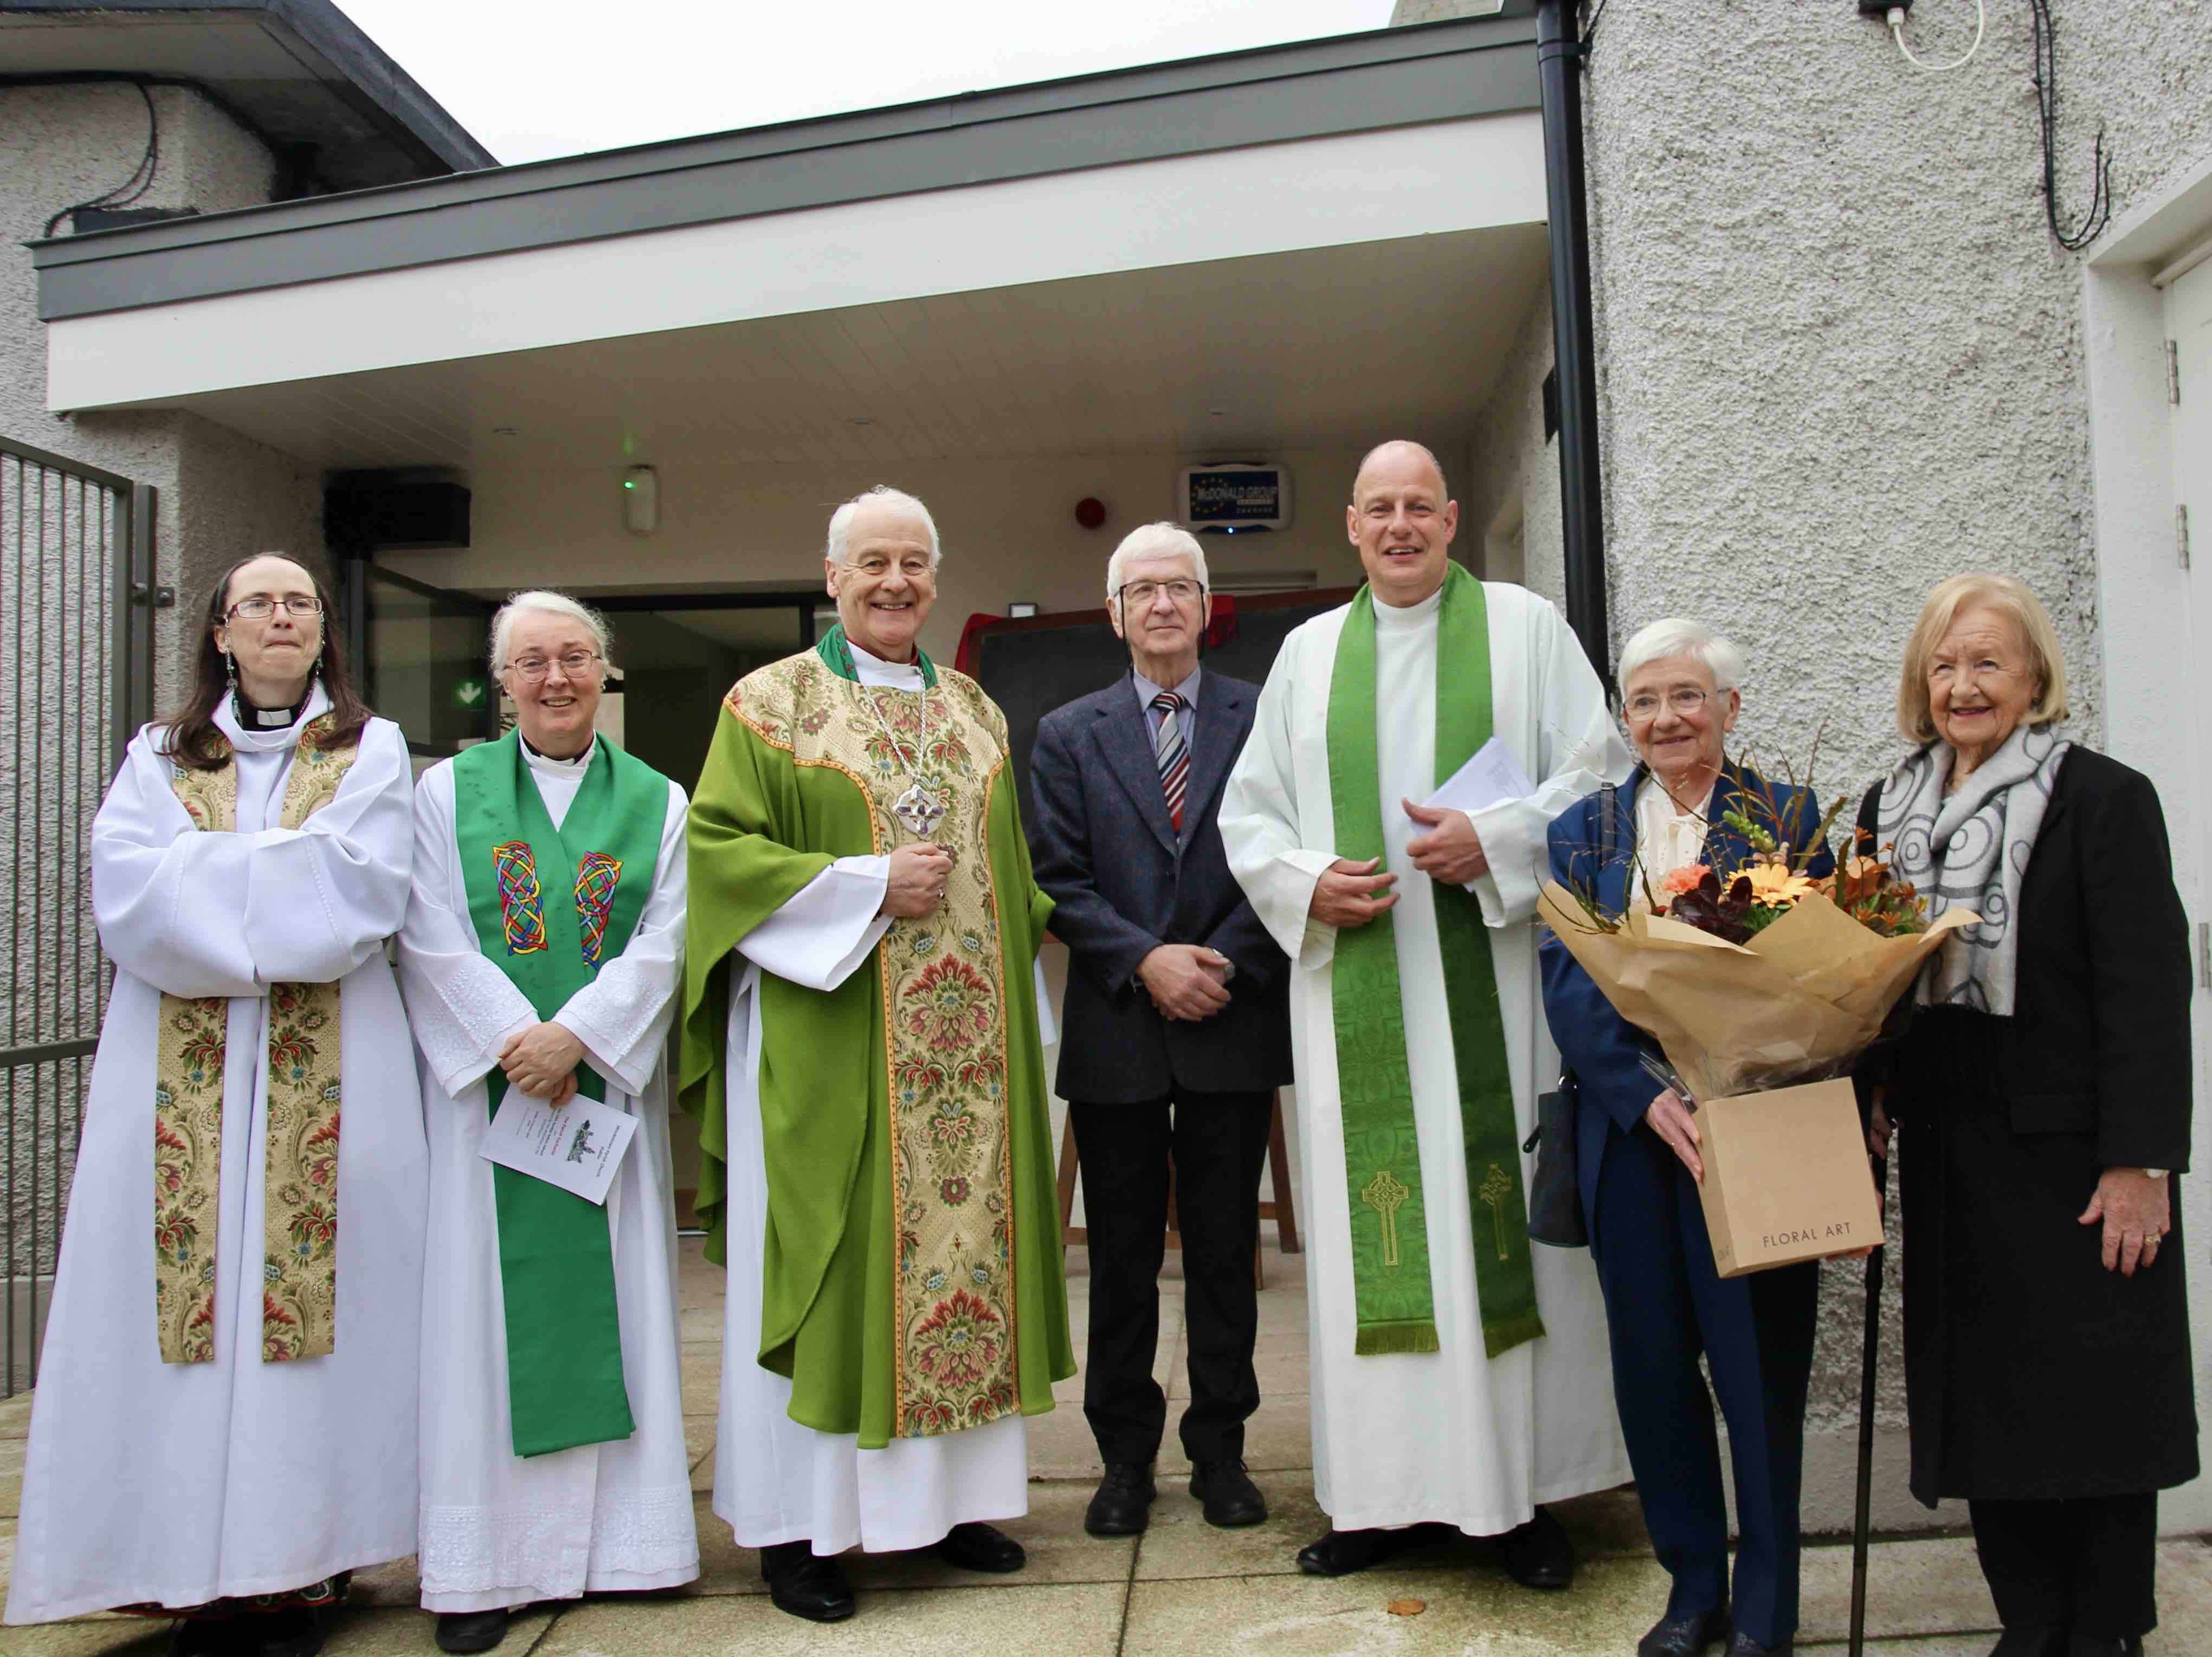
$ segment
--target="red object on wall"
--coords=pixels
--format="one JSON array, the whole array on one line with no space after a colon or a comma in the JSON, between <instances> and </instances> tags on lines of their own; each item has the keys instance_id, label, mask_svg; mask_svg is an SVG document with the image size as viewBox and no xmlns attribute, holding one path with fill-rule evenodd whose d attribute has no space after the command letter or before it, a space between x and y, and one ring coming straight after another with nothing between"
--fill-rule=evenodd
<instances>
[{"instance_id":1,"label":"red object on wall","mask_svg":"<svg viewBox=\"0 0 2212 1657\"><path fill-rule=\"evenodd\" d=\"M1108 509L1105 503L1094 497L1086 497L1077 502L1073 513L1079 525L1088 530L1097 530L1105 522Z\"/></svg>"}]
</instances>

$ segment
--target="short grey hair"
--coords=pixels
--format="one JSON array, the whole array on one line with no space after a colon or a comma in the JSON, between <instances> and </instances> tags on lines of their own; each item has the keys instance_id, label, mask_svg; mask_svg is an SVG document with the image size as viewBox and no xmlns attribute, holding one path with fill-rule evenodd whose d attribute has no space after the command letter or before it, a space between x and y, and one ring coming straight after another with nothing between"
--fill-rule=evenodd
<instances>
[{"instance_id":1,"label":"short grey hair","mask_svg":"<svg viewBox=\"0 0 2212 1657\"><path fill-rule=\"evenodd\" d=\"M578 622L589 630L605 665L612 667L612 634L603 615L565 594L553 590L527 590L512 593L495 615L490 628L490 668L495 677L506 664L507 648L514 621L521 612L532 611L556 615Z\"/></svg>"},{"instance_id":2,"label":"short grey hair","mask_svg":"<svg viewBox=\"0 0 2212 1657\"><path fill-rule=\"evenodd\" d=\"M845 564L850 525L857 512L864 506L881 506L895 508L919 518L927 528L933 571L941 561L941 548L937 527L926 504L915 495L887 485L879 484L838 505L830 519L825 545L825 560L831 564Z\"/></svg>"},{"instance_id":3,"label":"short grey hair","mask_svg":"<svg viewBox=\"0 0 2212 1657\"><path fill-rule=\"evenodd\" d=\"M1729 640L1702 624L1688 619L1672 617L1657 620L1639 629L1626 644L1617 670L1619 680L1624 685L1637 672L1650 663L1677 656L1689 656L1697 659L1711 672L1717 691L1739 688L1745 670L1742 654Z\"/></svg>"},{"instance_id":4,"label":"short grey hair","mask_svg":"<svg viewBox=\"0 0 2212 1657\"><path fill-rule=\"evenodd\" d=\"M1139 526L1125 536L1109 557L1106 575L1106 586L1109 606L1115 602L1121 583L1122 574L1129 560L1146 557L1185 555L1193 561L1196 577L1203 588L1211 589L1203 544L1187 528L1172 521L1164 520Z\"/></svg>"}]
</instances>

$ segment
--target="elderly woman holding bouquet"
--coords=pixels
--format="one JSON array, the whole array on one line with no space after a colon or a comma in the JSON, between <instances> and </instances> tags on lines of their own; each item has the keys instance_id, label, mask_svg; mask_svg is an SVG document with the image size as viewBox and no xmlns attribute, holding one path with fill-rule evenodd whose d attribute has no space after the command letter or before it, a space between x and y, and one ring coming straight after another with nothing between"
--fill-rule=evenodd
<instances>
[{"instance_id":1,"label":"elderly woman holding bouquet","mask_svg":"<svg viewBox=\"0 0 2212 1657\"><path fill-rule=\"evenodd\" d=\"M1935 588L1907 644L1898 701L1899 725L1915 750L1867 796L1860 822L1940 913L1958 906L1981 918L1930 961L1914 992L1919 1011L1881 1069L1876 1147L1898 1123L1905 1247L1905 1338L1914 1495L1967 1498L1979 1556L2003 1625L2002 1656L2136 1652L2153 1625L2156 1495L2199 1470L2175 1174L2187 1162L2191 1099L2187 932L2158 797L2146 777L2060 734L2067 712L2067 676L2053 628L2034 593L2012 577L1968 574Z\"/></svg>"},{"instance_id":2,"label":"elderly woman holding bouquet","mask_svg":"<svg viewBox=\"0 0 2212 1657\"><path fill-rule=\"evenodd\" d=\"M1704 1174L1696 1118L1675 1092L1656 1083L1643 1064L1657 1047L1618 1014L1555 936L1542 946L1545 1006L1554 1040L1580 1083L1576 1137L1580 1191L1610 1325L1616 1400L1649 1530L1674 1585L1663 1618L1639 1642L1639 1657L1692 1657L1724 1638L1732 1657L1790 1650L1797 1620L1798 1513L1803 1422L1815 1327L1816 1261L1723 1281L1717 1273L1698 1192ZM1549 838L1552 877L1613 916L1656 894L1688 889L1706 870L1735 871L1756 862L1755 848L1733 816L1787 859L1815 841L1820 815L1808 792L1777 785L1726 759L1724 744L1740 713L1741 655L1727 640L1691 621L1668 619L1648 625L1627 643L1620 665L1627 735L1641 762L1623 786L1589 796L1552 823ZM1711 1399L1716 1393L1729 1423L1741 1529L1731 1611L1726 1511ZM1757 884L1800 885L1832 870L1825 847L1794 873L1784 861L1758 865ZM1698 1369L1701 1352L1711 1369L1711 1393Z\"/></svg>"}]
</instances>

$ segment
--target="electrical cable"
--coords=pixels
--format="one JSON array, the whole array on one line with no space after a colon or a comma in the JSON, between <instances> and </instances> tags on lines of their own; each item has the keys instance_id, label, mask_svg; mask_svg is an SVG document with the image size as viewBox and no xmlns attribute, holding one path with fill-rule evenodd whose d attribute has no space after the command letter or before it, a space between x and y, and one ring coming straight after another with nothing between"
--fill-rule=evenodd
<instances>
[{"instance_id":1,"label":"electrical cable","mask_svg":"<svg viewBox=\"0 0 2212 1657\"><path fill-rule=\"evenodd\" d=\"M2048 222L2054 239L2068 252L2077 252L2094 242L2109 224L2112 208L2110 155L2106 153L2105 130L2100 124L2096 138L2093 169L2094 185L2091 203L2080 224L2072 232L2061 228L2057 202L2056 149L2058 96L2056 63L2056 29L2049 0L2031 0L2034 25L2035 66L2034 83L2038 95L2044 156L2044 190Z\"/></svg>"},{"instance_id":2,"label":"electrical cable","mask_svg":"<svg viewBox=\"0 0 2212 1657\"><path fill-rule=\"evenodd\" d=\"M1598 0L1598 3L1583 29L1580 44L1586 54L1599 23L1611 0Z\"/></svg>"},{"instance_id":3,"label":"electrical cable","mask_svg":"<svg viewBox=\"0 0 2212 1657\"><path fill-rule=\"evenodd\" d=\"M46 221L42 235L51 240L63 221L81 209L100 207L121 207L141 197L154 182L159 166L159 136L158 116L149 89L143 83L134 82L145 104L149 125L145 149L132 173L121 184L97 197L63 208Z\"/></svg>"},{"instance_id":4,"label":"electrical cable","mask_svg":"<svg viewBox=\"0 0 2212 1657\"><path fill-rule=\"evenodd\" d=\"M1892 5L1887 11L1886 21L1899 49L1907 61L1917 69L1931 73L1946 73L1963 68L1972 60L1983 42L1986 29L1986 0L1977 0L1977 25L1974 39L1964 54L1953 62L1941 64L1928 63L1917 57L1905 42L1903 33L1908 9L1902 5Z\"/></svg>"}]
</instances>

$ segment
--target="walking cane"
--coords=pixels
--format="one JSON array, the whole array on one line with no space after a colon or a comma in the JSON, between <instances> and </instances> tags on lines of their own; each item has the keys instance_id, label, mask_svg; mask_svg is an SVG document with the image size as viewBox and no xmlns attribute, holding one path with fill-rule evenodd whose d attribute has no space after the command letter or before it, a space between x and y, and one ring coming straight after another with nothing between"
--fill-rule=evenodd
<instances>
[{"instance_id":1,"label":"walking cane","mask_svg":"<svg viewBox=\"0 0 2212 1657\"><path fill-rule=\"evenodd\" d=\"M1880 1306L1886 1245L1878 1245L1866 1260L1855 1518L1853 1537L1849 1657L1863 1657L1870 1522L1871 1480L1879 1340ZM1871 1159L1880 1208L1887 1215L1887 1157Z\"/></svg>"}]
</instances>

